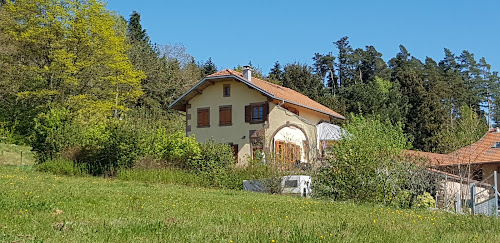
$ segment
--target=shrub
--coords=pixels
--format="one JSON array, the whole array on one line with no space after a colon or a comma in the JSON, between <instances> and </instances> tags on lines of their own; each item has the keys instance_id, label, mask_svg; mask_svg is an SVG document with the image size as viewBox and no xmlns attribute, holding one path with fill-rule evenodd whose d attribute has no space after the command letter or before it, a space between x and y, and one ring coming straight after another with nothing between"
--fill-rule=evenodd
<instances>
[{"instance_id":1,"label":"shrub","mask_svg":"<svg viewBox=\"0 0 500 243\"><path fill-rule=\"evenodd\" d=\"M132 129L125 123L123 124L119 122L110 122L107 130L109 133L105 139L99 140L93 144L83 145L80 153L75 160L80 164L84 164L92 175L114 175L121 168L131 168L139 153L138 148L139 142L139 138L136 130Z\"/></svg>"},{"instance_id":2,"label":"shrub","mask_svg":"<svg viewBox=\"0 0 500 243\"><path fill-rule=\"evenodd\" d=\"M46 160L55 158L63 146L60 136L67 119L69 112L64 109L52 109L46 113L40 113L36 119L35 117L35 123L34 132L31 144L33 150L36 154L39 162L45 162Z\"/></svg>"},{"instance_id":3,"label":"shrub","mask_svg":"<svg viewBox=\"0 0 500 243\"><path fill-rule=\"evenodd\" d=\"M61 175L68 175L72 176L77 175L83 175L87 174L84 166L76 164L73 161L62 158L55 158L46 161L42 163L36 165L36 170L44 172L48 172Z\"/></svg>"},{"instance_id":4,"label":"shrub","mask_svg":"<svg viewBox=\"0 0 500 243\"><path fill-rule=\"evenodd\" d=\"M394 126L388 121L381 121L377 119L366 119L361 116L351 116L350 121L343 125L346 132L342 139L332 147L332 155L328 159L328 165L321 168L315 173L313 188L314 196L331 198L337 200L350 200L365 201L388 204L395 204L399 207L411 207L417 196L433 189L433 184L423 162L419 160L402 156L402 150L410 147L400 125Z\"/></svg>"},{"instance_id":5,"label":"shrub","mask_svg":"<svg viewBox=\"0 0 500 243\"><path fill-rule=\"evenodd\" d=\"M435 200L430 193L426 192L424 194L420 195L417 196L416 202L415 206L419 208L431 208L435 207Z\"/></svg>"},{"instance_id":6,"label":"shrub","mask_svg":"<svg viewBox=\"0 0 500 243\"><path fill-rule=\"evenodd\" d=\"M188 137L187 138L183 132L176 132L166 137L158 135L159 141L156 146L155 151L158 151L160 158L164 159L174 166L182 168L199 169L195 168L197 163L196 161L200 161L202 152L199 145L194 136Z\"/></svg>"},{"instance_id":7,"label":"shrub","mask_svg":"<svg viewBox=\"0 0 500 243\"><path fill-rule=\"evenodd\" d=\"M232 148L226 144L217 144L212 141L208 142L199 144L200 153L199 157L198 155L188 158L187 163L187 168L203 175L216 187L223 187L226 180L227 180L228 174L229 165L234 164L234 160Z\"/></svg>"}]
</instances>

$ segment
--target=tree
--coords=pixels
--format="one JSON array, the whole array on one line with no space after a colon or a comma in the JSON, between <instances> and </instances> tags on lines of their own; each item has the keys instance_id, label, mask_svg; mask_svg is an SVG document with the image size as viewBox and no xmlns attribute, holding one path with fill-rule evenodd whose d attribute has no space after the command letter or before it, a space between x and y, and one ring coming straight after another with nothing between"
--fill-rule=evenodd
<instances>
[{"instance_id":1,"label":"tree","mask_svg":"<svg viewBox=\"0 0 500 243\"><path fill-rule=\"evenodd\" d=\"M351 56L352 70L351 72L355 72L354 78L355 82L353 83L366 83L372 81L377 77L384 79L390 79L390 71L387 67L387 64L383 61L381 53L376 50L374 46L366 46L364 50L360 48L355 49Z\"/></svg>"},{"instance_id":2,"label":"tree","mask_svg":"<svg viewBox=\"0 0 500 243\"><path fill-rule=\"evenodd\" d=\"M140 42L149 43L149 37L146 32L146 30L142 28L142 26L140 22L141 21L141 17L139 13L135 11L134 10L129 19L127 27L127 35L130 41L133 42Z\"/></svg>"},{"instance_id":3,"label":"tree","mask_svg":"<svg viewBox=\"0 0 500 243\"><path fill-rule=\"evenodd\" d=\"M88 116L94 114L110 115L112 110L116 112L126 110L129 102L133 102L142 95L140 82L144 77L143 72L134 69L126 54L125 33L124 26L120 25L119 17L104 8L104 4L100 1L94 0L70 1L42 0L17 0L13 2L7 2L2 8L14 19L14 23L6 27L10 36L16 39L20 51L14 56L20 63L21 73L19 77L22 86L16 96L22 100L27 100L41 107L62 106L83 116Z\"/></svg>"},{"instance_id":4,"label":"tree","mask_svg":"<svg viewBox=\"0 0 500 243\"><path fill-rule=\"evenodd\" d=\"M217 72L217 68L215 64L212 61L211 57L209 57L209 59L204 63L200 65L200 69L201 67L203 77L205 77L212 74Z\"/></svg>"},{"instance_id":5,"label":"tree","mask_svg":"<svg viewBox=\"0 0 500 243\"><path fill-rule=\"evenodd\" d=\"M392 70L391 77L391 82L400 84L400 90L402 95L408 100L409 110L406 120L405 132L408 134L412 142L413 146L419 149L423 146L427 137L419 128L422 118L417 111L422 104L425 93L425 89L423 83L423 79L422 75L423 65L421 61L411 56L404 46L400 44L400 51L396 56L389 61L389 66Z\"/></svg>"},{"instance_id":6,"label":"tree","mask_svg":"<svg viewBox=\"0 0 500 243\"><path fill-rule=\"evenodd\" d=\"M292 64L288 64L284 66L283 78L281 84L282 86L290 88L304 94L310 98L316 100L323 96L324 86L319 76L314 74L312 67L305 64L294 63Z\"/></svg>"},{"instance_id":7,"label":"tree","mask_svg":"<svg viewBox=\"0 0 500 243\"><path fill-rule=\"evenodd\" d=\"M353 52L352 48L349 44L348 38L349 37L345 36L339 40L333 43L336 45L336 46L338 50L338 54L337 58L338 62L337 64L338 74L338 78L339 88L343 85L348 85L352 83L353 76L352 72L350 68L351 64L350 56Z\"/></svg>"},{"instance_id":8,"label":"tree","mask_svg":"<svg viewBox=\"0 0 500 243\"><path fill-rule=\"evenodd\" d=\"M470 107L474 109L476 112L480 112L481 92L481 86L482 82L481 77L481 72L478 64L474 58L474 54L464 50L459 57L457 57L459 61L459 65L464 83L465 87L465 104Z\"/></svg>"},{"instance_id":9,"label":"tree","mask_svg":"<svg viewBox=\"0 0 500 243\"><path fill-rule=\"evenodd\" d=\"M456 120L451 126L447 126L438 133L437 136L438 141L437 146L437 150L442 153L448 153L456 150L463 147L471 144L479 140L487 131L487 126L484 118L480 118L476 112L471 108L465 105L460 107L460 116Z\"/></svg>"},{"instance_id":10,"label":"tree","mask_svg":"<svg viewBox=\"0 0 500 243\"><path fill-rule=\"evenodd\" d=\"M194 65L195 72L191 72L193 67L189 62L194 62L192 57L185 53L185 48L181 45L175 45L171 46L165 45L151 44L148 37L146 30L142 29L140 14L134 11L131 16L127 24L127 40L131 47L127 52L128 56L135 68L144 72L146 76L141 83L144 93L138 100L136 107L142 109L145 113L160 115L166 112L169 104L179 95L200 78L199 68Z\"/></svg>"},{"instance_id":11,"label":"tree","mask_svg":"<svg viewBox=\"0 0 500 243\"><path fill-rule=\"evenodd\" d=\"M314 66L314 73L320 76L324 81L326 78L326 86L330 91L333 96L335 96L339 87L337 82L338 78L335 72L334 65L335 67L335 57L330 53L324 55L318 54L320 53L315 53L315 55L312 59L314 60L313 68Z\"/></svg>"},{"instance_id":12,"label":"tree","mask_svg":"<svg viewBox=\"0 0 500 243\"><path fill-rule=\"evenodd\" d=\"M271 82L276 84L281 83L281 82L283 78L283 71L281 66L279 62L277 61L276 61L270 71L268 76L268 80Z\"/></svg>"},{"instance_id":13,"label":"tree","mask_svg":"<svg viewBox=\"0 0 500 243\"><path fill-rule=\"evenodd\" d=\"M407 97L404 97L400 92L399 83L395 83L376 77L374 81L367 83L360 83L351 85L347 87L343 87L341 95L346 105L347 112L358 113L368 118L377 117L385 121L386 120L391 121L391 123L395 125L400 123L404 125L408 111Z\"/></svg>"}]
</instances>

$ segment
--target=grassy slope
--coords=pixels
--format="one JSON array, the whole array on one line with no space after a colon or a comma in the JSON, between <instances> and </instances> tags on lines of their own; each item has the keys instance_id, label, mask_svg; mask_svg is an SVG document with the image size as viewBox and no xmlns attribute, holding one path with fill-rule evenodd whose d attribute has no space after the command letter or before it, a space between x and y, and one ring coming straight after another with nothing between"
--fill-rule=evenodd
<instances>
[{"instance_id":1,"label":"grassy slope","mask_svg":"<svg viewBox=\"0 0 500 243\"><path fill-rule=\"evenodd\" d=\"M30 165L34 164L34 157L30 147L24 146L20 146L12 144L6 144L0 143L0 165ZM22 163L21 160L21 152L22 154Z\"/></svg>"},{"instance_id":2,"label":"grassy slope","mask_svg":"<svg viewBox=\"0 0 500 243\"><path fill-rule=\"evenodd\" d=\"M33 171L32 167L0 166L0 243L18 240L42 240L46 242L99 241L113 242L136 241L199 242L270 242L274 239L278 242L351 241L385 242L458 241L500 242L500 222L494 218L460 216L439 212L399 210L346 203L335 203L284 196L277 196L226 190L214 190L163 184L154 184L89 177L63 177Z\"/></svg>"}]
</instances>

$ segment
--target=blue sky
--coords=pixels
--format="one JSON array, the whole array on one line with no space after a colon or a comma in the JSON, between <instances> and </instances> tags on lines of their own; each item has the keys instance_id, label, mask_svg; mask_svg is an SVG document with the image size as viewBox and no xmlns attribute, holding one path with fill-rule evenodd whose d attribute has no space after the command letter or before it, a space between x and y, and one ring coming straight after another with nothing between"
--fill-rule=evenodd
<instances>
[{"instance_id":1,"label":"blue sky","mask_svg":"<svg viewBox=\"0 0 500 243\"><path fill-rule=\"evenodd\" d=\"M382 54L386 62L399 51L399 45L403 44L413 56L423 60L428 56L439 62L444 56L443 48L448 48L457 55L464 49L474 53L477 60L481 57L485 57L488 63L492 65L492 70L500 70L500 1L488 0L466 1L458 0L452 1L428 0L414 1L395 0L381 1L358 0L346 1L296 1L292 0L214 1L108 0L108 9L116 11L127 19L134 9L141 14L143 28L146 29L153 42L160 44L182 44L197 61L206 61L210 56L219 69L232 68L239 64L244 65L251 61L253 65L261 68L266 75L276 60L283 64L293 62L312 64L312 57L316 52L321 53L336 52L333 43L343 36L349 36L351 45L355 48L373 45Z\"/></svg>"}]
</instances>

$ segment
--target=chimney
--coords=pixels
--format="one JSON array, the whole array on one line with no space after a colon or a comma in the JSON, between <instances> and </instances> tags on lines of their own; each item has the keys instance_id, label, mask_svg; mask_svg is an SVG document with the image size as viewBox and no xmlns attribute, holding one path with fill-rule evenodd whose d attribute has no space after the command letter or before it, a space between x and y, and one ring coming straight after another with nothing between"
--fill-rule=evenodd
<instances>
[{"instance_id":1,"label":"chimney","mask_svg":"<svg viewBox=\"0 0 500 243\"><path fill-rule=\"evenodd\" d=\"M249 81L251 81L252 76L251 73L251 67L249 66L243 66L243 77Z\"/></svg>"}]
</instances>

